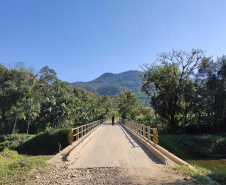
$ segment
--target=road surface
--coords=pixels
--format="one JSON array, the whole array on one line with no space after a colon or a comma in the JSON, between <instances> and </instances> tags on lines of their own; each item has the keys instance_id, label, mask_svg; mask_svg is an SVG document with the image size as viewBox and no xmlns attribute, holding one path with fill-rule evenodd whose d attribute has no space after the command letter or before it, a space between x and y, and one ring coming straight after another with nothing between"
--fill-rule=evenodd
<instances>
[{"instance_id":1,"label":"road surface","mask_svg":"<svg viewBox=\"0 0 226 185\"><path fill-rule=\"evenodd\" d=\"M113 184L199 184L194 179L182 175L174 170L163 164L138 141L124 129L121 125L117 123L113 126L108 122L97 131L90 141L87 142L80 150L76 152L69 162L63 162L63 165L55 167L53 170L37 175L35 180L28 181L28 183L39 184Z\"/></svg>"}]
</instances>

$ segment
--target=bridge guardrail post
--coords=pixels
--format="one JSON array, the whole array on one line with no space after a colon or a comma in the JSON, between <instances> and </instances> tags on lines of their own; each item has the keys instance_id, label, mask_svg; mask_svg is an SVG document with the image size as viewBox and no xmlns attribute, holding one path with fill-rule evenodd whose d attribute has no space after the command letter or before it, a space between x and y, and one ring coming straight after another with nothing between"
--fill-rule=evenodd
<instances>
[{"instance_id":1,"label":"bridge guardrail post","mask_svg":"<svg viewBox=\"0 0 226 185\"><path fill-rule=\"evenodd\" d=\"M74 141L74 136L73 129L71 127L68 137L68 143L71 145Z\"/></svg>"},{"instance_id":2,"label":"bridge guardrail post","mask_svg":"<svg viewBox=\"0 0 226 185\"><path fill-rule=\"evenodd\" d=\"M77 125L76 130L76 135L77 133L76 138L76 142L79 138L79 127Z\"/></svg>"},{"instance_id":3,"label":"bridge guardrail post","mask_svg":"<svg viewBox=\"0 0 226 185\"><path fill-rule=\"evenodd\" d=\"M150 126L147 127L148 137L148 141L150 141Z\"/></svg>"},{"instance_id":4,"label":"bridge guardrail post","mask_svg":"<svg viewBox=\"0 0 226 185\"><path fill-rule=\"evenodd\" d=\"M143 123L143 137L145 137L145 127L146 127Z\"/></svg>"},{"instance_id":5,"label":"bridge guardrail post","mask_svg":"<svg viewBox=\"0 0 226 185\"><path fill-rule=\"evenodd\" d=\"M154 128L153 132L154 130L153 136L153 140L154 144L157 144L158 142L158 135L157 128Z\"/></svg>"},{"instance_id":6,"label":"bridge guardrail post","mask_svg":"<svg viewBox=\"0 0 226 185\"><path fill-rule=\"evenodd\" d=\"M142 135L142 124L140 124L140 127L139 134Z\"/></svg>"},{"instance_id":7,"label":"bridge guardrail post","mask_svg":"<svg viewBox=\"0 0 226 185\"><path fill-rule=\"evenodd\" d=\"M83 137L83 124L81 127L81 137Z\"/></svg>"}]
</instances>

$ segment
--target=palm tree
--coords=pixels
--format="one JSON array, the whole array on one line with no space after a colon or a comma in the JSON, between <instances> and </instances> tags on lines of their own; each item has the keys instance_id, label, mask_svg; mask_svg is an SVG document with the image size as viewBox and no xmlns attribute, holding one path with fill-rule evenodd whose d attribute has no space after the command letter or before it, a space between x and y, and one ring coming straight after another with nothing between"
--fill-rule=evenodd
<instances>
[{"instance_id":1,"label":"palm tree","mask_svg":"<svg viewBox=\"0 0 226 185\"><path fill-rule=\"evenodd\" d=\"M24 103L24 107L25 113L28 119L27 120L27 135L28 133L29 128L30 124L32 118L33 119L39 116L40 110L40 104L33 101L35 100L33 98L29 98L27 99L26 99Z\"/></svg>"},{"instance_id":2,"label":"palm tree","mask_svg":"<svg viewBox=\"0 0 226 185\"><path fill-rule=\"evenodd\" d=\"M18 119L26 119L25 113L23 108L22 107L18 107L14 106L9 110L9 116L12 117L13 117L14 121L14 127L13 125L12 135L15 131L16 125Z\"/></svg>"}]
</instances>

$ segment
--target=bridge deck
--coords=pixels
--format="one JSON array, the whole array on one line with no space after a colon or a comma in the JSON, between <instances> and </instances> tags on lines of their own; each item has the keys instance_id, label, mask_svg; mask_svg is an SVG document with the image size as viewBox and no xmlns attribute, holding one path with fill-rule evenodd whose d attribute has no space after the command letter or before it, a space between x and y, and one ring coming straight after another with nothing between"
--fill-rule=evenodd
<instances>
[{"instance_id":1,"label":"bridge deck","mask_svg":"<svg viewBox=\"0 0 226 185\"><path fill-rule=\"evenodd\" d=\"M188 184L197 184L194 180L190 178L189 180L182 175L175 171L169 168L160 161L148 150L134 137L129 133L121 126L117 123L113 126L109 123L107 123L101 127L101 128L90 141L87 142L72 159L68 164L68 169L81 169L88 170L86 169L110 168L109 173L117 174L116 176L122 179L120 185L121 183L138 184L169 184ZM117 173L113 170L116 169ZM106 174L106 171L102 172Z\"/></svg>"},{"instance_id":2,"label":"bridge deck","mask_svg":"<svg viewBox=\"0 0 226 185\"><path fill-rule=\"evenodd\" d=\"M130 136L117 122L113 127L110 123L106 123L108 124L103 125L101 129L96 134L80 151L75 157L73 163L68 168L83 168L104 167L131 166L138 166L144 168L150 168L150 166L156 165L156 163L160 164L161 162L152 154L147 150L136 140Z\"/></svg>"},{"instance_id":3,"label":"bridge deck","mask_svg":"<svg viewBox=\"0 0 226 185\"><path fill-rule=\"evenodd\" d=\"M37 180L29 181L26 184L85 184L83 185L92 184L182 184L199 184L193 179L182 175L163 164L152 154L146 149L132 136L117 123L112 127L110 122L106 124L101 126L99 130L95 131L93 137L83 146L77 147L73 150L69 161L65 161L61 159L54 162L55 169L44 173L37 176Z\"/></svg>"}]
</instances>

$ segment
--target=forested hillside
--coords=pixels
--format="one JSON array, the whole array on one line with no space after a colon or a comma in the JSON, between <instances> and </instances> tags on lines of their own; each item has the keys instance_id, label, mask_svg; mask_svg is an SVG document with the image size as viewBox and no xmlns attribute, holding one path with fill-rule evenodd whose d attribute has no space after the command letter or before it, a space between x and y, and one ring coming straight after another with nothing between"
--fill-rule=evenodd
<instances>
[{"instance_id":1,"label":"forested hillside","mask_svg":"<svg viewBox=\"0 0 226 185\"><path fill-rule=\"evenodd\" d=\"M12 68L8 68L0 64L0 133L38 133L44 131L49 128L58 128L69 127L87 123L91 121L103 118L109 113L111 106L111 101L109 97L105 96L99 96L79 88L72 90L69 87L69 83L62 81L57 78L57 74L54 69L51 69L47 66L43 67L40 71L36 73L30 67L28 68L22 63L18 63Z\"/></svg>"},{"instance_id":2,"label":"forested hillside","mask_svg":"<svg viewBox=\"0 0 226 185\"><path fill-rule=\"evenodd\" d=\"M112 96L119 95L123 92L128 91L135 93L139 100L146 105L150 105L150 98L142 92L141 91L141 87L143 83L141 80L141 75L145 74L144 73L144 72L133 70L125 72L124 72L117 74L109 73L105 73L96 79L92 81L88 82L75 82L70 84L70 88L74 89L74 87L80 87L88 91L102 95L107 95Z\"/></svg>"}]
</instances>

